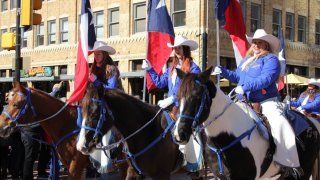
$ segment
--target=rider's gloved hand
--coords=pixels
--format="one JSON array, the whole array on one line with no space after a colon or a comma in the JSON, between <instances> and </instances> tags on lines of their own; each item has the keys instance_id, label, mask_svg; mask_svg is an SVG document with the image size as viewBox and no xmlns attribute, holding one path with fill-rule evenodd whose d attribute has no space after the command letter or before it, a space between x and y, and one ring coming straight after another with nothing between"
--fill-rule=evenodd
<instances>
[{"instance_id":1,"label":"rider's gloved hand","mask_svg":"<svg viewBox=\"0 0 320 180\"><path fill-rule=\"evenodd\" d=\"M304 111L300 105L296 110L302 113L304 113Z\"/></svg>"},{"instance_id":2,"label":"rider's gloved hand","mask_svg":"<svg viewBox=\"0 0 320 180\"><path fill-rule=\"evenodd\" d=\"M90 81L94 83L97 79L97 76L95 74L91 73L89 77Z\"/></svg>"},{"instance_id":3,"label":"rider's gloved hand","mask_svg":"<svg viewBox=\"0 0 320 180\"><path fill-rule=\"evenodd\" d=\"M95 74L91 73L89 77L90 81L95 85L93 86L99 86L104 84L96 78L98 77L95 75Z\"/></svg>"},{"instance_id":4,"label":"rider's gloved hand","mask_svg":"<svg viewBox=\"0 0 320 180\"><path fill-rule=\"evenodd\" d=\"M157 103L159 107L163 108L163 109L169 106L173 103L175 98L173 97L175 96L171 96L167 98L162 100L158 101L158 103Z\"/></svg>"},{"instance_id":5,"label":"rider's gloved hand","mask_svg":"<svg viewBox=\"0 0 320 180\"><path fill-rule=\"evenodd\" d=\"M212 75L218 75L222 73L221 66L216 66L214 70L211 74Z\"/></svg>"},{"instance_id":6,"label":"rider's gloved hand","mask_svg":"<svg viewBox=\"0 0 320 180\"><path fill-rule=\"evenodd\" d=\"M152 67L151 63L147 60L149 59L145 59L144 61L143 59L142 68L146 70L150 70Z\"/></svg>"},{"instance_id":7,"label":"rider's gloved hand","mask_svg":"<svg viewBox=\"0 0 320 180\"><path fill-rule=\"evenodd\" d=\"M237 86L235 89L235 91L237 94L244 95L244 91L242 87L243 86Z\"/></svg>"}]
</instances>

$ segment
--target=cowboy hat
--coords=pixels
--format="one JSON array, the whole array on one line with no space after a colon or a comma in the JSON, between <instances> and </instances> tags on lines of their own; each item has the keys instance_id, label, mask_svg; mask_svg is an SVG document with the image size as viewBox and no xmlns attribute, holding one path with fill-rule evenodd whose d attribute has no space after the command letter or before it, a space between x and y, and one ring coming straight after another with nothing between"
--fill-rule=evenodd
<instances>
[{"instance_id":1,"label":"cowboy hat","mask_svg":"<svg viewBox=\"0 0 320 180\"><path fill-rule=\"evenodd\" d=\"M248 42L251 43L252 43L252 40L258 39L263 40L269 43L270 46L272 51L274 51L278 50L279 46L279 39L276 37L270 34L267 34L265 30L263 29L257 29L255 32L253 37L247 37Z\"/></svg>"},{"instance_id":2,"label":"cowboy hat","mask_svg":"<svg viewBox=\"0 0 320 180\"><path fill-rule=\"evenodd\" d=\"M314 85L319 87L320 89L320 82L318 82L315 78L311 78L308 84L309 85Z\"/></svg>"},{"instance_id":3,"label":"cowboy hat","mask_svg":"<svg viewBox=\"0 0 320 180\"><path fill-rule=\"evenodd\" d=\"M98 51L105 51L109 53L109 55L112 55L116 53L116 51L113 47L106 45L108 44L102 41L95 41L93 48L90 50L91 52Z\"/></svg>"},{"instance_id":4,"label":"cowboy hat","mask_svg":"<svg viewBox=\"0 0 320 180\"><path fill-rule=\"evenodd\" d=\"M188 40L186 37L182 36L178 35L180 36L176 36L174 42L173 46L171 43L167 43L167 46L171 48L173 48L179 46L189 46L191 51L196 50L198 48L198 44L194 41L192 40Z\"/></svg>"}]
</instances>

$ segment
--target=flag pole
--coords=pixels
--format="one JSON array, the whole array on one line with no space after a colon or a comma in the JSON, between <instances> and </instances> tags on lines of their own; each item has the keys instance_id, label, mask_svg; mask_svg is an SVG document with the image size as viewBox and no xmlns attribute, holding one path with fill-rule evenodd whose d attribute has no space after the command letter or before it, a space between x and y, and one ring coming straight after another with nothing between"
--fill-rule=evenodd
<instances>
[{"instance_id":1,"label":"flag pole","mask_svg":"<svg viewBox=\"0 0 320 180\"><path fill-rule=\"evenodd\" d=\"M146 102L146 83L147 71L145 68L144 72L144 76L143 91L143 99L142 97L143 102ZM147 30L146 39L146 60L148 57L147 58L148 51L148 32Z\"/></svg>"},{"instance_id":2,"label":"flag pole","mask_svg":"<svg viewBox=\"0 0 320 180\"><path fill-rule=\"evenodd\" d=\"M219 28L220 29L219 25L219 21L220 20L216 19L216 31L217 47L217 57L216 62L217 60L217 66L220 66L220 38L219 34L220 32ZM218 74L217 77L217 87L220 88L220 74Z\"/></svg>"}]
</instances>

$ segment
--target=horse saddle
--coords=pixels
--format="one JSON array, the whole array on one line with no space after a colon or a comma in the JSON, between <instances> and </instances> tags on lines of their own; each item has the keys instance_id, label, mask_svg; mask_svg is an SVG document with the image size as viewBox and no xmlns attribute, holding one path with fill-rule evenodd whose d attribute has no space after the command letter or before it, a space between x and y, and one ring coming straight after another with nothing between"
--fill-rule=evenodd
<instances>
[{"instance_id":1,"label":"horse saddle","mask_svg":"<svg viewBox=\"0 0 320 180\"><path fill-rule=\"evenodd\" d=\"M300 135L301 133L309 127L309 125L307 121L307 117L306 117L302 114L299 112L292 110L289 109L287 105L284 109L284 111L285 115L292 127L294 131L296 136Z\"/></svg>"}]
</instances>

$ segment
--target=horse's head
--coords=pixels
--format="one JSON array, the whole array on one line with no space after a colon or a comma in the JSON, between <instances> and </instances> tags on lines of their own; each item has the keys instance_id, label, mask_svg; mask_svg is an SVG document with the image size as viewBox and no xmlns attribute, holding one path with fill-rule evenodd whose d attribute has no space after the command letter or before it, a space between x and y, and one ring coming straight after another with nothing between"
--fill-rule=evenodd
<instances>
[{"instance_id":1,"label":"horse's head","mask_svg":"<svg viewBox=\"0 0 320 180\"><path fill-rule=\"evenodd\" d=\"M27 123L31 122L32 119L34 119L33 114L34 110L31 110L32 106L31 101L31 97L30 90L28 90L21 86L20 83L16 82L14 83L13 84L13 88L8 94L7 100L8 104L4 109L0 117L0 137L7 137L11 135L14 131L17 124L20 123Z\"/></svg>"},{"instance_id":2,"label":"horse's head","mask_svg":"<svg viewBox=\"0 0 320 180\"><path fill-rule=\"evenodd\" d=\"M181 144L186 144L190 138L192 131L198 127L201 123L205 121L209 114L212 99L215 95L216 89L212 81L209 81L210 74L212 70L212 66L209 69L200 74L185 74L182 70L177 69L177 74L180 79L182 79L178 93L178 97L180 105L178 117L174 130L174 135L177 142Z\"/></svg>"},{"instance_id":3,"label":"horse's head","mask_svg":"<svg viewBox=\"0 0 320 180\"><path fill-rule=\"evenodd\" d=\"M81 104L82 110L82 117L83 117L79 139L77 143L77 149L84 154L88 154L93 151L97 144L102 140L103 132L107 132L111 127L113 122L111 112L108 108L107 103L104 101L103 96L104 92L104 88L101 86L96 87L93 83L89 82L87 87L86 92Z\"/></svg>"}]
</instances>

